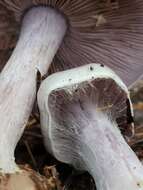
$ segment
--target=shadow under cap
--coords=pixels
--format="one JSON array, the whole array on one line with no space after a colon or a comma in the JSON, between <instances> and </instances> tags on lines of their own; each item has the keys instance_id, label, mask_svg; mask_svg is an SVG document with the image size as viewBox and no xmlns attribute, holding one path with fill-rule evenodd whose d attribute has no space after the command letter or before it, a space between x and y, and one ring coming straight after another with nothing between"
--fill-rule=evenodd
<instances>
[{"instance_id":1,"label":"shadow under cap","mask_svg":"<svg viewBox=\"0 0 143 190\"><path fill-rule=\"evenodd\" d=\"M0 0L0 11L1 17L0 26L1 30L0 35L0 39L1 43L0 48L6 50L15 46L19 31L20 19L24 12L31 7L41 5L52 7L64 14L68 21L69 28L61 46L53 62L50 73L75 67L79 65L95 62L102 63L112 68L121 77L128 87L132 85L143 73L143 56L142 52L143 46L142 40L143 34L143 2L140 0L128 1L130 0L118 0L115 6L109 6L106 2L104 3L98 0L84 0L86 1L78 0L58 0L49 1L43 0L28 0L22 1L12 0L14 1L6 0Z\"/></svg>"}]
</instances>

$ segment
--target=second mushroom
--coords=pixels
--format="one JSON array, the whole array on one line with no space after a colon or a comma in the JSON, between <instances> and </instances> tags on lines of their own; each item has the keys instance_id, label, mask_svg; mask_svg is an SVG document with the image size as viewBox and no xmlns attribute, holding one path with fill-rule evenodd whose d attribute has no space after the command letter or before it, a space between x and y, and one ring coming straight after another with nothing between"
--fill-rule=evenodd
<instances>
[{"instance_id":1,"label":"second mushroom","mask_svg":"<svg viewBox=\"0 0 143 190\"><path fill-rule=\"evenodd\" d=\"M45 143L47 150L59 160L66 163L73 165L76 169L89 171L88 172L93 176L98 190L143 190L143 166L135 154L127 144L124 139L118 127L122 127L125 131L129 125L133 125L132 121L132 107L127 88L118 76L110 69L101 65L91 64L88 65L54 74L45 79L40 88L38 94L38 104L40 109L41 125Z\"/></svg>"}]
</instances>

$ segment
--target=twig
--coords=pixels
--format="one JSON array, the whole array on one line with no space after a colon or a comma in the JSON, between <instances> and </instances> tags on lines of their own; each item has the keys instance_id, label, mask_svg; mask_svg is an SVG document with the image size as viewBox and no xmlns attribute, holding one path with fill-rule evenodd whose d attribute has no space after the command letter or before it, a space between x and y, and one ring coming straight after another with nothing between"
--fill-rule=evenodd
<instances>
[{"instance_id":1,"label":"twig","mask_svg":"<svg viewBox=\"0 0 143 190\"><path fill-rule=\"evenodd\" d=\"M33 155L29 145L27 141L24 141L24 143L26 147L30 157L33 164L33 165L38 172L38 169L36 161Z\"/></svg>"}]
</instances>

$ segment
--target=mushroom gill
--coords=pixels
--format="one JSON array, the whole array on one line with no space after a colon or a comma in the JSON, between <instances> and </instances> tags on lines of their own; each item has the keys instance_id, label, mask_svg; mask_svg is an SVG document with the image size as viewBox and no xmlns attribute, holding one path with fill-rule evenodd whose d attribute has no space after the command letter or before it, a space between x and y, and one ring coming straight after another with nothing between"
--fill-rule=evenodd
<instances>
[{"instance_id":1,"label":"mushroom gill","mask_svg":"<svg viewBox=\"0 0 143 190\"><path fill-rule=\"evenodd\" d=\"M64 15L68 22L68 30L59 50L52 64L52 72L75 67L78 65L94 62L104 64L115 70L118 75L120 76L127 86L131 86L142 74L143 67L142 60L143 60L142 51L143 43L142 45L143 27L142 21L143 19L143 2L140 0L131 1L127 0L117 0L113 1L103 0L84 0L86 1L78 0L79 1L73 0L27 0L23 1L17 0L9 1L11 0L1 0L0 2L4 23L0 21L1 31L0 38L1 42L4 41L0 46L5 48L9 48L9 46L15 46L16 42L16 35L18 38L20 27L21 19L26 12L26 11L35 6L49 6L59 11Z\"/></svg>"}]
</instances>

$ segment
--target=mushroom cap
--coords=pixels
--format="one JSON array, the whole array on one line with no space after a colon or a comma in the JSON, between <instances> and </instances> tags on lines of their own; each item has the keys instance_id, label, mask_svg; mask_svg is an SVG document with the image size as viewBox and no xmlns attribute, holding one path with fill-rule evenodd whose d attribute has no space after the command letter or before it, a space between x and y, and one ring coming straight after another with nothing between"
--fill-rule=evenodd
<instances>
[{"instance_id":1,"label":"mushroom cap","mask_svg":"<svg viewBox=\"0 0 143 190\"><path fill-rule=\"evenodd\" d=\"M142 52L143 46L142 40L143 36L143 0L116 0L115 2L96 0L30 0L0 0L0 13L1 17L0 24L0 51L4 49L7 50L14 47L16 43L20 29L20 21L25 12L31 7L41 5L47 5L52 7L64 14L68 22L68 31L58 52L53 62L50 73L71 68L93 62L97 62L108 66L114 70L122 79L129 88L143 73L143 56Z\"/></svg>"},{"instance_id":2,"label":"mushroom cap","mask_svg":"<svg viewBox=\"0 0 143 190\"><path fill-rule=\"evenodd\" d=\"M40 111L41 125L45 141L45 144L49 152L55 156L58 160L75 165L73 162L74 158L78 158L77 153L78 145L77 139L81 132L83 127L82 125L84 118L80 113L88 105L92 105L92 108L97 112L101 113L106 114L111 121L116 122L121 129L125 132L129 127L133 127L133 119L132 106L127 88L121 80L112 70L105 66L98 64L91 64L83 66L77 68L57 73L51 75L42 83L38 93L38 103ZM73 116L77 117L77 122L78 123L74 122ZM78 110L78 105L80 105L81 109L82 110Z\"/></svg>"}]
</instances>

